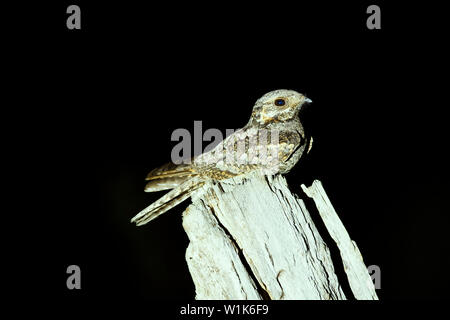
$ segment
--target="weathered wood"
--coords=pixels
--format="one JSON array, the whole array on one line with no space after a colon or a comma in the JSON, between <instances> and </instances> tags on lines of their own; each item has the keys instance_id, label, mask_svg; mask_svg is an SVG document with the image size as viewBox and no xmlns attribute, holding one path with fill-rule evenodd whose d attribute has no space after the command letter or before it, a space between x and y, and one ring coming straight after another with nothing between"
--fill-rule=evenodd
<instances>
[{"instance_id":1,"label":"weathered wood","mask_svg":"<svg viewBox=\"0 0 450 320\"><path fill-rule=\"evenodd\" d=\"M196 287L196 299L203 299L346 299L338 281L328 249L312 221L303 201L292 194L289 190L285 179L281 176L269 177L254 174L246 177L238 177L205 185L193 197L193 203L188 207L183 216L183 226L190 240L186 255L188 266Z\"/></svg>"},{"instance_id":2,"label":"weathered wood","mask_svg":"<svg viewBox=\"0 0 450 320\"><path fill-rule=\"evenodd\" d=\"M244 266L238 255L238 251L233 242L227 235L224 230L219 224L216 217L210 213L203 201L199 200L187 208L183 216L183 225L190 238L190 243L186 252L186 258L196 289L196 299L261 299L254 282L246 271Z\"/></svg>"},{"instance_id":3,"label":"weathered wood","mask_svg":"<svg viewBox=\"0 0 450 320\"><path fill-rule=\"evenodd\" d=\"M320 181L315 180L310 188L302 184L302 189L309 197L313 199L317 207L319 213L330 235L336 243L340 251L344 266L351 289L356 299L363 300L378 300L374 285L368 272L366 265L364 264L362 256L355 242L351 240L350 236L342 223L330 201Z\"/></svg>"}]
</instances>

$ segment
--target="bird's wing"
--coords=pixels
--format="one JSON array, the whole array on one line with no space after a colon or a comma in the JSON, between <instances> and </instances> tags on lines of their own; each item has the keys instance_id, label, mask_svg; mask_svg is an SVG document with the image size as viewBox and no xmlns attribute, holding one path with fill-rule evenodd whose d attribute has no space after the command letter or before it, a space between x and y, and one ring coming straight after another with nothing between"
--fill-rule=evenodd
<instances>
[{"instance_id":1,"label":"bird's wing","mask_svg":"<svg viewBox=\"0 0 450 320\"><path fill-rule=\"evenodd\" d=\"M143 225L156 218L160 215L177 205L191 196L193 192L203 185L205 183L198 177L195 177L188 179L156 201L149 206L134 217L130 221L135 223L139 226Z\"/></svg>"},{"instance_id":2,"label":"bird's wing","mask_svg":"<svg viewBox=\"0 0 450 320\"><path fill-rule=\"evenodd\" d=\"M278 153L279 160L282 162L288 161L291 156L293 156L297 149L302 147L305 141L305 140L302 136L295 132L281 132L279 136Z\"/></svg>"},{"instance_id":3,"label":"bird's wing","mask_svg":"<svg viewBox=\"0 0 450 320\"><path fill-rule=\"evenodd\" d=\"M146 180L149 180L145 188L145 192L151 192L172 189L180 185L190 178L196 175L196 172L190 164L178 164L168 163L160 167L154 169L147 174Z\"/></svg>"},{"instance_id":4,"label":"bird's wing","mask_svg":"<svg viewBox=\"0 0 450 320\"><path fill-rule=\"evenodd\" d=\"M295 152L302 139L299 134L288 132L280 132L278 136L273 136L274 141L271 134L267 135L261 135L263 130L255 128L245 128L237 131L228 137L214 148L214 149L195 158L193 165L200 174L213 178L218 179L221 175L225 178L237 175L258 169L262 169L267 168L275 171L281 162L287 161L291 155ZM222 173L226 174L216 174L217 172Z\"/></svg>"}]
</instances>

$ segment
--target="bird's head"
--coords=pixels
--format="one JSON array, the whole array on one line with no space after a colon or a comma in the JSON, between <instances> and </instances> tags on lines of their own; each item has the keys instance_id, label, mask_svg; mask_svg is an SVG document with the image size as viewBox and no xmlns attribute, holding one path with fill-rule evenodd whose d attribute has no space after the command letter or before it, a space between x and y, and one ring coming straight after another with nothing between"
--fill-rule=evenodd
<instances>
[{"instance_id":1,"label":"bird's head","mask_svg":"<svg viewBox=\"0 0 450 320\"><path fill-rule=\"evenodd\" d=\"M304 104L312 102L312 101L296 91L281 89L273 91L267 93L257 100L253 108L252 115L250 121L263 125L275 122L281 122L288 121L295 118Z\"/></svg>"}]
</instances>

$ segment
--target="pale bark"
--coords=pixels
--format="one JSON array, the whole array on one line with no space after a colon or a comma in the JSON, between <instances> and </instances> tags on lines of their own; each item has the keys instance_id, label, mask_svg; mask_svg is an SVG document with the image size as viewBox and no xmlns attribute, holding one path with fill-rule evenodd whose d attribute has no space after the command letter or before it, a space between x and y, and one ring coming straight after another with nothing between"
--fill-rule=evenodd
<instances>
[{"instance_id":1,"label":"pale bark","mask_svg":"<svg viewBox=\"0 0 450 320\"><path fill-rule=\"evenodd\" d=\"M378 300L374 285L365 265L361 254L355 242L351 240L350 236L342 223L330 201L320 181L315 180L310 188L302 184L302 189L309 197L313 199L317 207L319 213L329 233L338 246L351 289L356 299L363 300Z\"/></svg>"},{"instance_id":2,"label":"pale bark","mask_svg":"<svg viewBox=\"0 0 450 320\"><path fill-rule=\"evenodd\" d=\"M271 177L254 174L244 177L239 177L207 184L192 196L192 203L183 214L183 226L190 240L186 253L187 263L196 288L196 299L324 299L346 299L337 278L328 248L317 230L303 201L289 191L285 178L279 175ZM366 281L354 256L346 253L344 261L346 267L355 269L352 274L351 286L358 298L373 299L376 295L370 295L356 285L352 281ZM337 228L336 232L344 234L345 229ZM309 194L313 196L315 191L311 190ZM322 207L331 211L329 206ZM365 282L360 287L369 285ZM317 205L318 200L314 197Z\"/></svg>"}]
</instances>

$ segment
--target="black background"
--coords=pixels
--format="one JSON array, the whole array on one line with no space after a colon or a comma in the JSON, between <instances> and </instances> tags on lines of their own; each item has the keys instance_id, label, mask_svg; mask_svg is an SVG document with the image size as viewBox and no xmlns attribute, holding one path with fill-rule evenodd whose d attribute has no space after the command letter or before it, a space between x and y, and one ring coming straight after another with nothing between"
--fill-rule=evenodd
<instances>
[{"instance_id":1,"label":"black background","mask_svg":"<svg viewBox=\"0 0 450 320\"><path fill-rule=\"evenodd\" d=\"M381 290L376 291L381 300L448 298L448 181L445 169L447 119L445 94L444 35L438 7L419 5L376 2L382 9L382 30L367 30L366 23L368 2L299 4L287 3L242 5L223 2L213 4L183 3L151 4L73 1L81 7L82 30L67 30L65 9L73 2L25 6L14 9L18 16L9 25L6 65L12 68L4 92L12 97L3 125L15 124L5 137L5 146L12 148L11 165L5 171L14 175L14 207L11 224L4 224L8 250L12 255L6 264L12 271L5 277L13 283L12 295L20 300L68 305L115 303L130 307L143 303L147 306L158 305L149 300L192 301L195 292L184 258L188 240L181 226L181 214L189 200L146 226L138 229L128 221L162 194L144 194L145 176L151 169L168 161L175 142L170 141L171 133L178 128L186 128L192 132L194 120L203 120L203 128L239 128L247 123L254 101L268 91L281 88L295 89L314 100L302 118L315 143L310 156L286 176L292 190L303 196L299 186L320 178L351 236L358 244L367 265L377 264L381 269ZM82 291L69 291L66 287L66 267L72 264L80 265L82 272ZM331 245L331 239L324 233L325 240Z\"/></svg>"}]
</instances>

